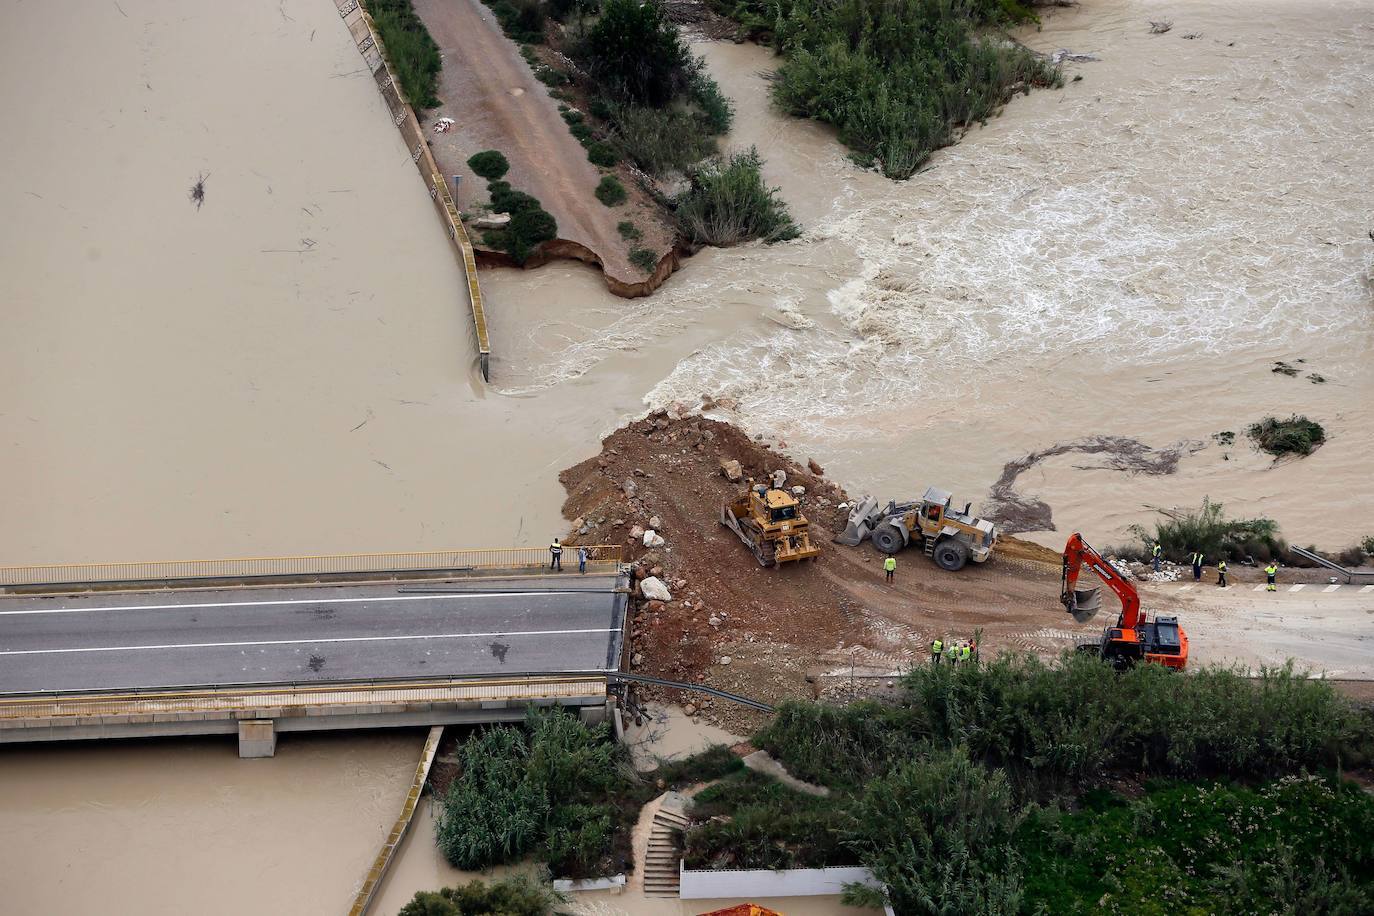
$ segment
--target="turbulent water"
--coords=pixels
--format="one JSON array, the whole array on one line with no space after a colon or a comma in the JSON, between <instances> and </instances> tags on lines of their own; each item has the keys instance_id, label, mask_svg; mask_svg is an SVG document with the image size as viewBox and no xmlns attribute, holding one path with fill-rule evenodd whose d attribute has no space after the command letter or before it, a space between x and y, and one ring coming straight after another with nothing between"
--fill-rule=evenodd
<instances>
[{"instance_id":1,"label":"turbulent water","mask_svg":"<svg viewBox=\"0 0 1374 916\"><path fill-rule=\"evenodd\" d=\"M1197 504L1205 494L1278 519L1297 539L1335 546L1352 542L1368 525L1347 494L1363 485L1363 451L1374 436L1374 372L1366 355L1373 340L1374 162L1366 155L1374 117L1374 9L1363 3L1089 3L1054 13L1025 42L1048 53L1063 47L1101 60L1067 65L1065 89L1031 93L900 185L857 170L825 131L769 112L760 71L773 64L760 49L720 44L698 46L740 109L734 144L756 144L808 231L795 243L700 255L654 299L622 308L613 321L581 281L567 284L601 321L528 369L524 383L538 389L585 370L593 378L627 350L663 352L669 339L686 355L646 367L647 405L694 404L702 394L734 399L736 418L819 458L852 486L898 496L936 480L978 499L1009 460L1082 435L1130 435L1154 447L1211 442L1213 433L1240 430L1269 413L1305 412L1327 425L1332 441L1309 460L1276 466L1245 444L1197 450L1169 479L1143 480L1054 460L1021 482L1054 506L1056 523L1116 538L1155 506ZM1297 379L1268 371L1279 360L1303 360ZM529 280L501 278L495 288L511 298ZM1167 34L1150 35L1147 19L1173 19Z\"/></svg>"}]
</instances>

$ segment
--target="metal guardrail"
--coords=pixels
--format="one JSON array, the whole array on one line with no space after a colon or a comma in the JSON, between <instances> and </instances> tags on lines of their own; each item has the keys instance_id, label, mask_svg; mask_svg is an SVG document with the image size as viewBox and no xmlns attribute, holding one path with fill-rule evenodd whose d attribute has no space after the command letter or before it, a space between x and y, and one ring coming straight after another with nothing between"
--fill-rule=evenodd
<instances>
[{"instance_id":1,"label":"metal guardrail","mask_svg":"<svg viewBox=\"0 0 1374 916\"><path fill-rule=\"evenodd\" d=\"M0 567L0 587L119 582L149 582L200 579L242 579L343 574L537 568L549 564L548 547L509 547L439 551L170 561L19 566ZM622 560L621 545L586 545L591 554L588 566L598 570L616 568ZM575 565L575 546L565 548L564 559Z\"/></svg>"},{"instance_id":2,"label":"metal guardrail","mask_svg":"<svg viewBox=\"0 0 1374 916\"><path fill-rule=\"evenodd\" d=\"M1352 583L1355 577L1374 577L1374 573L1370 572L1349 570L1344 567L1313 552L1300 547L1290 546L1290 551L1308 560L1339 573L1345 576L1347 584Z\"/></svg>"},{"instance_id":3,"label":"metal guardrail","mask_svg":"<svg viewBox=\"0 0 1374 916\"><path fill-rule=\"evenodd\" d=\"M771 713L775 711L773 706L750 698L702 685L679 682L643 675L638 675L619 672L609 672L606 676L607 680L613 683L638 683L669 687L679 690L702 693L727 700L764 712Z\"/></svg>"}]
</instances>

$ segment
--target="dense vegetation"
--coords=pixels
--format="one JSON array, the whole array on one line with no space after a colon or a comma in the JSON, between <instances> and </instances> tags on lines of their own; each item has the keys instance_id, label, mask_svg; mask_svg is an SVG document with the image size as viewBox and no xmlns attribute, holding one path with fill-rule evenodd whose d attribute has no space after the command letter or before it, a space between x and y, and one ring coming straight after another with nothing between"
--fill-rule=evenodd
<instances>
[{"instance_id":1,"label":"dense vegetation","mask_svg":"<svg viewBox=\"0 0 1374 916\"><path fill-rule=\"evenodd\" d=\"M1303 416L1294 415L1286 419L1279 419L1271 416L1249 427L1248 433L1261 449L1278 457L1290 454L1302 456L1310 455L1316 448L1325 442L1325 432L1320 424Z\"/></svg>"},{"instance_id":2,"label":"dense vegetation","mask_svg":"<svg viewBox=\"0 0 1374 916\"><path fill-rule=\"evenodd\" d=\"M475 880L457 887L442 889L436 892L420 891L399 911L399 916L552 916L563 901L563 897L546 884L536 881L525 875L516 875L490 884Z\"/></svg>"},{"instance_id":3,"label":"dense vegetation","mask_svg":"<svg viewBox=\"0 0 1374 916\"><path fill-rule=\"evenodd\" d=\"M439 803L436 824L436 841L448 861L462 870L477 870L534 856L561 877L600 876L619 872L627 866L629 831L641 806L659 792L657 780L667 784L713 778L741 767L738 759L723 748L665 766L641 778L630 768L624 747L610 740L607 726L589 727L563 712L531 712L524 727L496 726L476 732L458 749L462 773Z\"/></svg>"},{"instance_id":4,"label":"dense vegetation","mask_svg":"<svg viewBox=\"0 0 1374 916\"><path fill-rule=\"evenodd\" d=\"M721 815L687 834L688 863L773 868L791 864L865 864L885 885L898 914L1085 912L1271 912L1256 903L1272 897L1284 912L1362 912L1374 890L1373 798L1337 779L1302 775L1368 764L1374 751L1374 721L1326 685L1282 668L1253 679L1217 669L1182 676L1153 665L1118 674L1092 658L1068 655L1052 665L1023 656L964 666L919 668L907 678L901 704L858 703L845 708L788 703L755 740L802 778L832 787L834 795L819 799L734 776L700 796L697 817ZM1150 787L1147 794L1128 801L1113 792L1120 785ZM871 902L874 892L855 888L852 899Z\"/></svg>"},{"instance_id":5,"label":"dense vegetation","mask_svg":"<svg viewBox=\"0 0 1374 916\"><path fill-rule=\"evenodd\" d=\"M1165 558L1181 563L1186 562L1190 552L1201 550L1210 562L1223 558L1242 561L1248 557L1260 562L1283 557L1288 547L1280 536L1277 523L1268 518L1232 519L1226 515L1222 504L1205 499L1198 510L1161 511L1162 519L1149 529L1135 524L1130 529L1144 547L1139 550L1124 549L1115 551L1145 561L1154 542L1160 543Z\"/></svg>"},{"instance_id":6,"label":"dense vegetation","mask_svg":"<svg viewBox=\"0 0 1374 916\"><path fill-rule=\"evenodd\" d=\"M614 175L607 175L602 177L594 192L597 199L607 207L613 207L623 204L627 198L627 193L622 183Z\"/></svg>"},{"instance_id":7,"label":"dense vegetation","mask_svg":"<svg viewBox=\"0 0 1374 916\"><path fill-rule=\"evenodd\" d=\"M722 162L714 160L693 169L690 174L690 186L675 200L675 217L682 235L693 242L717 246L727 246L758 237L769 243L796 237L799 233L776 189L768 188L761 175L761 159L752 147L748 152L737 153Z\"/></svg>"},{"instance_id":8,"label":"dense vegetation","mask_svg":"<svg viewBox=\"0 0 1374 916\"><path fill-rule=\"evenodd\" d=\"M441 61L438 48L422 22L412 8L411 0L367 0L365 5L383 42L387 58L405 96L416 109L431 108L440 104L435 92Z\"/></svg>"},{"instance_id":9,"label":"dense vegetation","mask_svg":"<svg viewBox=\"0 0 1374 916\"><path fill-rule=\"evenodd\" d=\"M889 179L908 179L936 149L954 142L960 129L988 119L1018 91L1062 84L1060 70L1018 44L981 32L990 27L1034 18L1017 0L841 0L820 5L810 0L717 0L717 8L739 21L748 33L769 41L784 59L773 84L774 100L789 113L833 124L860 162L876 164Z\"/></svg>"}]
</instances>

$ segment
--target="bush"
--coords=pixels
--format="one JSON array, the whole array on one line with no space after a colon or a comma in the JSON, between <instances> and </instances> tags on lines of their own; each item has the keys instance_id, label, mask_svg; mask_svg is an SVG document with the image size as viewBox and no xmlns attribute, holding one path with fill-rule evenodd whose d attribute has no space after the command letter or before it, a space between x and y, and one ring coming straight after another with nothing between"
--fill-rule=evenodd
<instances>
[{"instance_id":1,"label":"bush","mask_svg":"<svg viewBox=\"0 0 1374 916\"><path fill-rule=\"evenodd\" d=\"M627 193L622 183L615 176L607 175L602 178L595 190L595 194L598 200L608 207L613 207L623 204L627 198Z\"/></svg>"},{"instance_id":2,"label":"bush","mask_svg":"<svg viewBox=\"0 0 1374 916\"><path fill-rule=\"evenodd\" d=\"M748 152L736 153L723 163L714 163L692 171L690 187L675 201L675 217L682 234L691 241L707 245L727 246L758 237L770 243L796 237L799 233L784 204L777 196L777 190L766 187L761 176L761 159L752 147Z\"/></svg>"},{"instance_id":3,"label":"bush","mask_svg":"<svg viewBox=\"0 0 1374 916\"><path fill-rule=\"evenodd\" d=\"M541 0L483 0L496 16L505 34L514 41L531 44L540 44L544 42L545 9Z\"/></svg>"},{"instance_id":4,"label":"bush","mask_svg":"<svg viewBox=\"0 0 1374 916\"><path fill-rule=\"evenodd\" d=\"M510 222L503 229L485 231L482 241L489 247L506 252L519 265L523 265L540 245L557 237L557 224L555 218L542 208L540 201L528 193L512 189L509 183L499 179L489 181L487 187L492 212L511 214ZM500 157L500 164L489 158L478 164L498 174L504 174L505 169L496 167L505 163L504 157ZM469 160L469 165L477 170L474 160L489 154L481 153Z\"/></svg>"},{"instance_id":5,"label":"bush","mask_svg":"<svg viewBox=\"0 0 1374 916\"><path fill-rule=\"evenodd\" d=\"M980 767L960 750L908 764L868 785L856 807L851 844L884 888L895 911L903 913L943 913L1018 914L1021 902L1017 855L1012 841L1022 819L1005 774Z\"/></svg>"},{"instance_id":6,"label":"bush","mask_svg":"<svg viewBox=\"0 0 1374 916\"><path fill-rule=\"evenodd\" d=\"M859 865L859 856L844 845L844 834L853 827L847 799L836 796L818 797L791 790L770 777L746 770L697 793L688 813L695 821L704 822L688 831L685 838L685 858L688 868L745 869L775 869Z\"/></svg>"},{"instance_id":7,"label":"bush","mask_svg":"<svg viewBox=\"0 0 1374 916\"><path fill-rule=\"evenodd\" d=\"M1248 433L1261 449L1276 456L1282 456L1287 454L1308 455L1326 441L1324 430L1320 424L1303 416L1294 415L1284 421L1271 416L1249 427Z\"/></svg>"},{"instance_id":8,"label":"bush","mask_svg":"<svg viewBox=\"0 0 1374 916\"><path fill-rule=\"evenodd\" d=\"M675 171L684 171L715 152L715 143L699 116L680 106L657 109L639 106L621 105L608 109L612 141L625 157L649 174L659 176Z\"/></svg>"},{"instance_id":9,"label":"bush","mask_svg":"<svg viewBox=\"0 0 1374 916\"><path fill-rule=\"evenodd\" d=\"M1374 535L1370 535L1363 538L1360 545L1364 553L1369 556L1374 556Z\"/></svg>"},{"instance_id":10,"label":"bush","mask_svg":"<svg viewBox=\"0 0 1374 916\"><path fill-rule=\"evenodd\" d=\"M675 25L669 21L657 0L606 0L601 15L575 52L606 94L630 104L662 107L685 93L701 65L691 54Z\"/></svg>"},{"instance_id":11,"label":"bush","mask_svg":"<svg viewBox=\"0 0 1374 916\"><path fill-rule=\"evenodd\" d=\"M1165 557L1179 563L1186 562L1191 552L1200 550L1209 558L1225 557L1238 560L1252 558L1260 562L1280 557L1287 551L1287 545L1279 535L1277 523L1269 519L1230 519L1225 514L1223 505L1206 499L1198 511L1160 511L1165 519L1156 523L1152 532L1139 525L1130 525L1130 532L1141 540L1147 554L1157 540Z\"/></svg>"},{"instance_id":12,"label":"bush","mask_svg":"<svg viewBox=\"0 0 1374 916\"><path fill-rule=\"evenodd\" d=\"M593 135L592 129L588 124L579 122L569 124L569 130L572 135L580 141L584 142L590 139Z\"/></svg>"},{"instance_id":13,"label":"bush","mask_svg":"<svg viewBox=\"0 0 1374 916\"><path fill-rule=\"evenodd\" d=\"M405 96L416 109L432 108L440 104L435 92L442 63L438 48L422 22L412 9L411 0L369 0L367 7L382 41L387 58Z\"/></svg>"},{"instance_id":14,"label":"bush","mask_svg":"<svg viewBox=\"0 0 1374 916\"><path fill-rule=\"evenodd\" d=\"M420 891L399 912L399 916L552 916L566 899L549 885L536 882L522 873L489 884L477 879L461 886L442 889L436 892Z\"/></svg>"},{"instance_id":15,"label":"bush","mask_svg":"<svg viewBox=\"0 0 1374 916\"><path fill-rule=\"evenodd\" d=\"M491 182L501 179L509 169L509 162L503 154L496 150L488 150L475 154L466 161L468 165L476 175Z\"/></svg>"},{"instance_id":16,"label":"bush","mask_svg":"<svg viewBox=\"0 0 1374 916\"><path fill-rule=\"evenodd\" d=\"M1031 14L1017 3L967 2L960 0L846 0L818 5L808 0L742 0L729 13L745 23L771 23L773 47L785 58L773 86L774 99L785 111L835 125L841 141L865 160L877 161L886 176L900 180L911 176L937 148L954 142L957 130L989 118L1018 91L1028 91L1033 86L1062 85L1061 71L1020 45L974 34L981 24L1019 20Z\"/></svg>"},{"instance_id":17,"label":"bush","mask_svg":"<svg viewBox=\"0 0 1374 916\"><path fill-rule=\"evenodd\" d=\"M698 70L691 79L690 92L692 99L700 109L701 117L700 122L712 134L719 135L727 133L732 125L734 113L733 104L721 91L717 83L702 70Z\"/></svg>"},{"instance_id":18,"label":"bush","mask_svg":"<svg viewBox=\"0 0 1374 916\"><path fill-rule=\"evenodd\" d=\"M625 220L618 223L617 227L618 231L622 238L629 240L637 240L642 237L642 233L632 221ZM1374 541L1374 536L1367 540Z\"/></svg>"},{"instance_id":19,"label":"bush","mask_svg":"<svg viewBox=\"0 0 1374 916\"><path fill-rule=\"evenodd\" d=\"M632 264L646 273L651 273L656 270L658 263L658 259L652 250L641 247L634 247L629 253L629 259Z\"/></svg>"},{"instance_id":20,"label":"bush","mask_svg":"<svg viewBox=\"0 0 1374 916\"><path fill-rule=\"evenodd\" d=\"M599 141L594 141L586 144L588 158L595 166L606 168L614 167L619 161L619 157L613 148L605 142Z\"/></svg>"}]
</instances>

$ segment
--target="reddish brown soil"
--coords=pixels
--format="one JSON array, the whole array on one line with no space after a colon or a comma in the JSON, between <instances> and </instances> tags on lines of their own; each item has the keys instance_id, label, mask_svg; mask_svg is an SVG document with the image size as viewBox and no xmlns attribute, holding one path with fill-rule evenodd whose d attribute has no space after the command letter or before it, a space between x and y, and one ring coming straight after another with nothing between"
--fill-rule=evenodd
<instances>
[{"instance_id":1,"label":"reddish brown soil","mask_svg":"<svg viewBox=\"0 0 1374 916\"><path fill-rule=\"evenodd\" d=\"M695 417L672 418L661 412L617 431L603 441L603 453L562 473L568 495L563 514L588 526L583 542L622 543L643 568L660 567L674 597L670 603L644 602L632 619L630 644L635 670L672 679L701 682L768 701L816 694L827 672L878 673L926 662L931 638L970 638L980 628L985 651L1012 648L1057 652L1057 646L1036 642L1036 630L1072 626L1058 602L1060 555L1036 545L1006 537L992 560L956 573L945 572L915 550L899 555L895 585L884 584L880 555L869 543L850 549L830 543L848 515L836 507L848 497L838 486L781 454L782 445L751 439L732 425ZM760 568L747 548L717 521L722 502L741 493L745 484L728 483L721 471L721 460L738 459L746 476L764 481L777 468L787 471L787 486L804 485L803 509L824 552L818 559L770 569ZM629 529L659 515L666 545L652 552L628 538ZM936 481L912 480L913 494ZM724 713L723 705L707 703L702 708ZM626 496L625 482L633 481L634 497Z\"/></svg>"}]
</instances>

